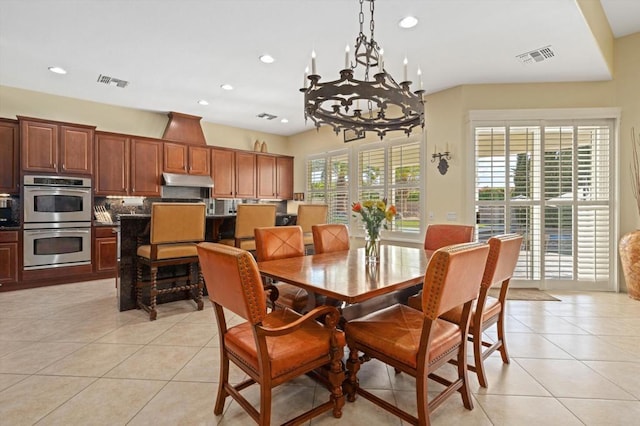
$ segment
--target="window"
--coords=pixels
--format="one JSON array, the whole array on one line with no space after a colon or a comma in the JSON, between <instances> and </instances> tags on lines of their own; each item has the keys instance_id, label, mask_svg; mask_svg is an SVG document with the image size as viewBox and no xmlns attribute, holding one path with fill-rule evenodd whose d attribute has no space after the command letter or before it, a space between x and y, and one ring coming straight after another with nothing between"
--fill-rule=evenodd
<instances>
[{"instance_id":1,"label":"window","mask_svg":"<svg viewBox=\"0 0 640 426\"><path fill-rule=\"evenodd\" d=\"M307 196L308 202L313 203L327 204L329 208L328 211L328 222L348 224L350 215L349 186L349 170L348 151L342 149L341 151L310 157L307 163Z\"/></svg>"},{"instance_id":2,"label":"window","mask_svg":"<svg viewBox=\"0 0 640 426\"><path fill-rule=\"evenodd\" d=\"M475 162L475 202L478 238L485 242L490 236L506 232L518 232L524 236L522 250L514 278L531 281L543 281L546 288L588 289L608 289L611 285L610 274L614 267L613 226L614 211L613 188L613 120L592 120L588 122L538 122L534 125L474 126Z\"/></svg>"}]
</instances>

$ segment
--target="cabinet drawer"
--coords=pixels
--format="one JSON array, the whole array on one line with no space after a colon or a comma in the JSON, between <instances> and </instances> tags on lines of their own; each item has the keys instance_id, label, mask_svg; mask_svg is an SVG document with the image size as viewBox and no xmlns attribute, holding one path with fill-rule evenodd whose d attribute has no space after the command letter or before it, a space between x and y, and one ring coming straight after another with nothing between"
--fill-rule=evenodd
<instances>
[{"instance_id":1,"label":"cabinet drawer","mask_svg":"<svg viewBox=\"0 0 640 426\"><path fill-rule=\"evenodd\" d=\"M18 242L18 231L0 231L0 242Z\"/></svg>"},{"instance_id":2,"label":"cabinet drawer","mask_svg":"<svg viewBox=\"0 0 640 426\"><path fill-rule=\"evenodd\" d=\"M115 233L114 228L110 227L96 227L95 230L95 237L98 238L114 237Z\"/></svg>"}]
</instances>

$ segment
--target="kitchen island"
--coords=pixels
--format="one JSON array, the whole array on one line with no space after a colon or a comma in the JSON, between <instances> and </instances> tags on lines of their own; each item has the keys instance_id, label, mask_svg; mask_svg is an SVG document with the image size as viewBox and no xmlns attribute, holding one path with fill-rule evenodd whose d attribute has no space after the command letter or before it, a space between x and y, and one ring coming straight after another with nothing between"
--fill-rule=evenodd
<instances>
[{"instance_id":1,"label":"kitchen island","mask_svg":"<svg viewBox=\"0 0 640 426\"><path fill-rule=\"evenodd\" d=\"M118 273L116 280L118 299L118 306L120 311L136 309L135 285L136 271L136 252L139 241L148 240L151 214L128 214L119 216L120 223ZM206 215L205 241L216 242L225 237L232 237L235 226L235 214L221 214L217 215ZM278 213L276 225L291 225L295 224L296 215ZM173 274L185 274L184 267L179 265L174 267L167 267L159 274L159 278L169 277ZM158 303L182 299L179 294L167 294L158 297Z\"/></svg>"}]
</instances>

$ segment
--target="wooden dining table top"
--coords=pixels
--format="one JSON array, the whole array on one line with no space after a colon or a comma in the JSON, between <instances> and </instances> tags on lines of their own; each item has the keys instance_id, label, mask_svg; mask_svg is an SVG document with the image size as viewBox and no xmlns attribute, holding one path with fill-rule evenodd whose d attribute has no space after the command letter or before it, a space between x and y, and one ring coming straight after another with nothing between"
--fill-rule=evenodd
<instances>
[{"instance_id":1,"label":"wooden dining table top","mask_svg":"<svg viewBox=\"0 0 640 426\"><path fill-rule=\"evenodd\" d=\"M382 244L379 263L371 265L365 262L364 248L353 249L346 251L311 255L259 262L258 266L261 274L272 279L295 285L309 292L325 296L351 304L363 301L422 283L430 254L421 248L402 247Z\"/></svg>"}]
</instances>

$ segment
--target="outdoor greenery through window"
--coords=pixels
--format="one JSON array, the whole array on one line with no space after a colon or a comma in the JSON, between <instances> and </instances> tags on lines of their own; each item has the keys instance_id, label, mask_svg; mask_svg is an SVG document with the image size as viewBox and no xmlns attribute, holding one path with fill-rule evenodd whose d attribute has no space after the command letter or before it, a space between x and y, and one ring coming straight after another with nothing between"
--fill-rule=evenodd
<instances>
[{"instance_id":1,"label":"outdoor greenery through window","mask_svg":"<svg viewBox=\"0 0 640 426\"><path fill-rule=\"evenodd\" d=\"M612 150L613 136L613 121L598 120L582 124L568 123L546 123L531 125L474 126L477 233L479 240L486 241L490 236L508 232L517 232L524 236L522 250L514 278L546 282L548 288L576 288L607 289L610 284L610 272L613 268L611 256L613 240L613 159Z\"/></svg>"},{"instance_id":2,"label":"outdoor greenery through window","mask_svg":"<svg viewBox=\"0 0 640 426\"><path fill-rule=\"evenodd\" d=\"M339 223L348 225L351 211L349 197L349 156L347 150L342 150L337 152L313 156L308 159L307 166L307 202L312 203L326 204L329 206L328 213L328 223Z\"/></svg>"}]
</instances>

